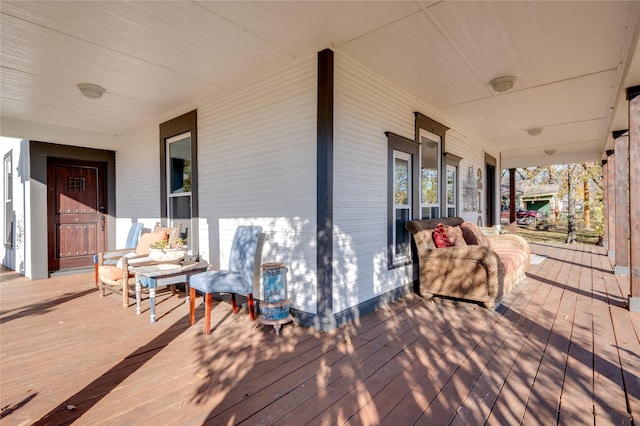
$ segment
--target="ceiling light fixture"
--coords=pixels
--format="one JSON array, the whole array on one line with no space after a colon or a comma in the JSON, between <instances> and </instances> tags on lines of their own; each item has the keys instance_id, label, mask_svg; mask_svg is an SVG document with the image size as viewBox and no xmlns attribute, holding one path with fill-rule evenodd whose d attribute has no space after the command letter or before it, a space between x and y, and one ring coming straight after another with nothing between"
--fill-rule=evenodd
<instances>
[{"instance_id":1,"label":"ceiling light fixture","mask_svg":"<svg viewBox=\"0 0 640 426\"><path fill-rule=\"evenodd\" d=\"M77 86L81 93L86 97L92 99L98 99L102 97L106 90L101 86L89 83L78 83Z\"/></svg>"},{"instance_id":2,"label":"ceiling light fixture","mask_svg":"<svg viewBox=\"0 0 640 426\"><path fill-rule=\"evenodd\" d=\"M545 149L544 152L545 154L550 156L555 154L557 151L557 149L553 148L547 148L549 149Z\"/></svg>"},{"instance_id":3,"label":"ceiling light fixture","mask_svg":"<svg viewBox=\"0 0 640 426\"><path fill-rule=\"evenodd\" d=\"M527 133L531 136L535 136L540 135L543 129L542 127L537 127L535 128L531 128L527 129Z\"/></svg>"},{"instance_id":4,"label":"ceiling light fixture","mask_svg":"<svg viewBox=\"0 0 640 426\"><path fill-rule=\"evenodd\" d=\"M489 83L495 92L500 93L505 92L511 89L515 83L516 77L514 76L503 76L493 79Z\"/></svg>"}]
</instances>

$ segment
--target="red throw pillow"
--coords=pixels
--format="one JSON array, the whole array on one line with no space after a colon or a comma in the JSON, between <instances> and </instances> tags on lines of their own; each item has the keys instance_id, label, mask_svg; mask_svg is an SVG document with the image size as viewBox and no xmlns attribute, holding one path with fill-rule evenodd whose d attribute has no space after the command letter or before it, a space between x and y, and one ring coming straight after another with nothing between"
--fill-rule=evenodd
<instances>
[{"instance_id":1,"label":"red throw pillow","mask_svg":"<svg viewBox=\"0 0 640 426\"><path fill-rule=\"evenodd\" d=\"M436 227L433 232L433 239L435 244L437 248L442 248L451 246L452 244L447 235L445 227L441 222Z\"/></svg>"}]
</instances>

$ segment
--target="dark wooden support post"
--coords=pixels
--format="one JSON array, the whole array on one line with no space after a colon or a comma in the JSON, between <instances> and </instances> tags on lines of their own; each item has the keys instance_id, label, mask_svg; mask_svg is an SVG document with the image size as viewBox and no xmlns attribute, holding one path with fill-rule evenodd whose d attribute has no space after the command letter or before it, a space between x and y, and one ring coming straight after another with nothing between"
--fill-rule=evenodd
<instances>
[{"instance_id":1,"label":"dark wooden support post","mask_svg":"<svg viewBox=\"0 0 640 426\"><path fill-rule=\"evenodd\" d=\"M627 99L629 103L629 159L630 163L629 186L630 216L630 285L629 308L630 312L640 312L640 86L635 86L627 89Z\"/></svg>"},{"instance_id":2,"label":"dark wooden support post","mask_svg":"<svg viewBox=\"0 0 640 426\"><path fill-rule=\"evenodd\" d=\"M615 212L616 208L615 199L615 158L614 151L607 151L608 161L608 167L607 180L606 184L608 189L608 215L609 243L608 256L611 258L615 258L615 243L616 239L615 226Z\"/></svg>"},{"instance_id":3,"label":"dark wooden support post","mask_svg":"<svg viewBox=\"0 0 640 426\"><path fill-rule=\"evenodd\" d=\"M603 234L602 245L605 249L609 249L609 237L608 232L609 228L608 223L608 214L609 210L608 201L608 187L607 183L608 175L608 160L602 160L603 186Z\"/></svg>"},{"instance_id":4,"label":"dark wooden support post","mask_svg":"<svg viewBox=\"0 0 640 426\"><path fill-rule=\"evenodd\" d=\"M516 234L516 194L515 173L515 169L511 168L509 171L509 198L510 202L509 213L509 229L511 233Z\"/></svg>"},{"instance_id":5,"label":"dark wooden support post","mask_svg":"<svg viewBox=\"0 0 640 426\"><path fill-rule=\"evenodd\" d=\"M616 275L629 275L629 139L627 131L621 135L617 135L614 142L615 158L615 197L616 201L615 214L616 239L615 244L615 266L614 271Z\"/></svg>"},{"instance_id":6,"label":"dark wooden support post","mask_svg":"<svg viewBox=\"0 0 640 426\"><path fill-rule=\"evenodd\" d=\"M327 321L333 315L333 276L332 272L333 250L333 151L334 141L333 137L334 89L334 52L328 48L318 53L317 96L317 281L317 313L321 321Z\"/></svg>"}]
</instances>

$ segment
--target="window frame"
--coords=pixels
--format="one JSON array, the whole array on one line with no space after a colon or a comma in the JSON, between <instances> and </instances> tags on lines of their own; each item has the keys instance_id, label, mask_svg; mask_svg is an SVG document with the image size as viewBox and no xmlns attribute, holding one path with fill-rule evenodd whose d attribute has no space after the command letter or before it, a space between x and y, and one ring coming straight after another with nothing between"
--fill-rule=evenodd
<instances>
[{"instance_id":1,"label":"window frame","mask_svg":"<svg viewBox=\"0 0 640 426\"><path fill-rule=\"evenodd\" d=\"M420 210L419 214L421 219L430 219L443 217L443 191L443 181L443 171L441 158L442 156L442 138L439 136L424 129L420 129L419 134L419 139L421 155L420 156L421 161L420 168ZM436 143L435 161L435 175L436 197L435 202L426 202L423 196L424 194L425 179L424 170L434 170L433 168L426 169L425 164L425 153L427 150L427 143ZM428 218L424 211L428 209L429 211ZM431 213L433 213L435 208L435 214Z\"/></svg>"},{"instance_id":2,"label":"window frame","mask_svg":"<svg viewBox=\"0 0 640 426\"><path fill-rule=\"evenodd\" d=\"M393 221L394 227L392 248L393 250L393 265L406 263L411 258L410 246L406 247L402 250L399 250L398 235L398 230L397 226L399 219L398 214L399 210L406 211L406 218L412 218L412 206L411 199L413 191L412 172L412 155L398 150L393 150L393 191L394 195L393 200ZM396 196L398 187L398 175L397 164L398 160L405 162L407 167L406 174L406 186L405 190L407 199L405 203L399 203ZM411 241L405 233L404 241Z\"/></svg>"},{"instance_id":3,"label":"window frame","mask_svg":"<svg viewBox=\"0 0 640 426\"><path fill-rule=\"evenodd\" d=\"M172 141L181 140L186 134L190 134L191 142L190 146L191 154L191 189L190 193L191 203L191 213L190 226L188 232L189 249L190 254L195 254L199 253L198 218L198 185L197 146L198 133L197 132L197 109L187 113L166 122L160 124L159 128L160 132L159 142L160 148L160 178L161 200L160 212L161 224L164 226L169 226L171 221L169 210L170 205L169 199L175 196L169 193L169 184L168 180L169 166L169 154L168 156L169 144ZM183 227L182 232L187 232Z\"/></svg>"},{"instance_id":4,"label":"window frame","mask_svg":"<svg viewBox=\"0 0 640 426\"><path fill-rule=\"evenodd\" d=\"M167 175L166 180L167 185L166 189L167 193L167 221L169 226L177 226L177 223L182 223L182 234L187 234L187 241L188 251L192 253L192 239L189 234L193 227L193 215L191 210L192 200L192 195L191 186L189 191L176 192L172 190L173 180L175 170L172 164L172 160L179 157L173 157L171 153L172 144L181 142L188 138L190 143L191 133L188 132L169 138L165 140L166 158L165 170ZM173 204L177 202L185 200L189 209L190 216L188 220L184 218L174 217L173 212ZM189 145L189 167L191 167L191 154ZM191 180L193 173L191 169L189 178ZM188 226L184 225L188 222Z\"/></svg>"},{"instance_id":5,"label":"window frame","mask_svg":"<svg viewBox=\"0 0 640 426\"><path fill-rule=\"evenodd\" d=\"M448 173L449 167L454 168L455 172L454 181L454 203L449 205L448 200L448 188L449 187L445 188L445 211L448 217L457 217L459 212L459 201L460 195L459 178L460 162L462 158L450 153L445 153L445 180L447 187L448 185ZM449 216L449 208L454 208L455 212L453 216Z\"/></svg>"},{"instance_id":6,"label":"window frame","mask_svg":"<svg viewBox=\"0 0 640 426\"><path fill-rule=\"evenodd\" d=\"M13 150L11 150L3 157L3 175L4 183L3 190L4 212L5 218L3 226L3 242L6 248L14 248L14 223L13 200Z\"/></svg>"},{"instance_id":7,"label":"window frame","mask_svg":"<svg viewBox=\"0 0 640 426\"><path fill-rule=\"evenodd\" d=\"M410 201L410 220L417 219L416 210L419 205L419 191L416 190L416 182L419 182L419 166L420 162L419 157L419 146L415 141L390 132L386 132L388 140L388 169L387 196L388 200L387 207L387 265L388 269L394 269L412 263L411 253L409 251L408 256L402 256L396 257L396 251L395 244L397 240L396 235L395 208L394 186L395 178L395 163L396 153L402 153L409 156L411 162L410 183L411 188ZM408 235L410 241L411 237Z\"/></svg>"},{"instance_id":8,"label":"window frame","mask_svg":"<svg viewBox=\"0 0 640 426\"><path fill-rule=\"evenodd\" d=\"M437 177L438 205L439 213L437 217L441 217L446 207L446 187L443 183L445 180L442 171L445 168L444 163L444 156L446 145L446 132L449 128L426 116L419 112L415 112L415 132L414 136L416 141L422 150L422 144L421 142L423 135L428 137L430 134L439 137L439 150L437 156L438 173ZM422 157L420 163L419 175L422 176ZM420 218L422 218L422 204L420 207ZM422 188L422 180L419 181L419 188Z\"/></svg>"}]
</instances>

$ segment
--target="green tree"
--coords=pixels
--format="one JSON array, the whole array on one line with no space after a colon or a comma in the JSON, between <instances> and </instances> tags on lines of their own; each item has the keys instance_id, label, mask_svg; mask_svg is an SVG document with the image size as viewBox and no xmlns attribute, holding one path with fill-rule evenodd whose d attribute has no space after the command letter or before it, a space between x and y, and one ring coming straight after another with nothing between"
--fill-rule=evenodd
<instances>
[{"instance_id":1,"label":"green tree","mask_svg":"<svg viewBox=\"0 0 640 426\"><path fill-rule=\"evenodd\" d=\"M582 163L583 171L584 192L583 196L585 203L585 227L589 230L588 224L598 232L602 237L604 229L604 197L602 167L601 162L596 162Z\"/></svg>"},{"instance_id":2,"label":"green tree","mask_svg":"<svg viewBox=\"0 0 640 426\"><path fill-rule=\"evenodd\" d=\"M566 180L568 196L568 206L567 229L567 236L565 242L568 243L573 243L577 242L576 231L576 185L578 180L579 168L577 164L574 163L567 166Z\"/></svg>"},{"instance_id":3,"label":"green tree","mask_svg":"<svg viewBox=\"0 0 640 426\"><path fill-rule=\"evenodd\" d=\"M560 184L559 196L562 200L566 196L568 203L564 208L570 210L568 218L569 222L567 240L575 241L575 234L579 219L584 219L585 228L594 230L602 236L604 229L604 216L602 166L600 161L575 164L566 164L541 167L516 168L516 181L530 181L536 184ZM508 170L504 170L502 176L504 184L508 183ZM577 209L580 200L582 203L582 209ZM503 195L503 199L508 199L508 193Z\"/></svg>"}]
</instances>

